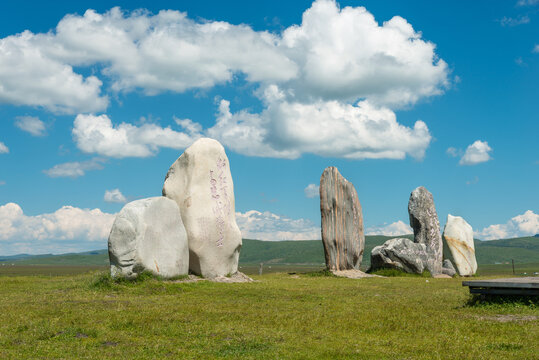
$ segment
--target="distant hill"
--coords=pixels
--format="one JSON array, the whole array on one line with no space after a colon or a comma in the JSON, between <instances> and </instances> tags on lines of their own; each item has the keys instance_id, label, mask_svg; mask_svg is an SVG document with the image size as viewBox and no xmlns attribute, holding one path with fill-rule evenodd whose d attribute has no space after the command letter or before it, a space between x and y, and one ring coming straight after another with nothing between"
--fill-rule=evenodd
<instances>
[{"instance_id":1,"label":"distant hill","mask_svg":"<svg viewBox=\"0 0 539 360\"><path fill-rule=\"evenodd\" d=\"M509 262L513 259L518 263L524 263L539 262L539 238L530 236L530 237L485 241L475 240L476 257L478 264L491 264Z\"/></svg>"},{"instance_id":2,"label":"distant hill","mask_svg":"<svg viewBox=\"0 0 539 360\"><path fill-rule=\"evenodd\" d=\"M261 263L288 264L321 264L325 263L323 246L321 240L291 241L265 241L244 239L240 259L240 265L253 265ZM487 241L475 240L476 256L479 264L491 264L509 262L514 259L516 263L526 263L539 262L539 237L532 236L519 238ZM21 265L108 265L108 250L97 250L88 252L57 255L28 255L24 254L12 256L0 256L0 263L13 263ZM365 250L362 264L367 267L370 263L370 253L374 247L382 244L387 240L394 237L384 236L366 236ZM414 235L405 235L404 237L412 239Z\"/></svg>"},{"instance_id":3,"label":"distant hill","mask_svg":"<svg viewBox=\"0 0 539 360\"><path fill-rule=\"evenodd\" d=\"M96 251L91 251L79 253L70 253L58 255L47 254L41 255L30 255L24 254L12 256L6 256L0 257L0 262L14 263L18 265L68 265L72 266L81 265L87 266L88 265L106 265L109 263L108 254L108 250L94 250Z\"/></svg>"}]
</instances>

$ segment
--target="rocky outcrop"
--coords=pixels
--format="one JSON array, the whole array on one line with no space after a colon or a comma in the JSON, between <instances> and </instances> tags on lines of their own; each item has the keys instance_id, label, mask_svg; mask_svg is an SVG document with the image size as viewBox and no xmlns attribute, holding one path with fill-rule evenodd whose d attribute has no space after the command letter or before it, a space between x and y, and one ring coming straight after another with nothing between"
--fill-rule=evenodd
<instances>
[{"instance_id":1,"label":"rocky outcrop","mask_svg":"<svg viewBox=\"0 0 539 360\"><path fill-rule=\"evenodd\" d=\"M472 227L461 217L448 215L443 234L444 257L450 260L455 266L460 276L471 276L475 274L477 270L477 263L476 261Z\"/></svg>"},{"instance_id":2,"label":"rocky outcrop","mask_svg":"<svg viewBox=\"0 0 539 360\"><path fill-rule=\"evenodd\" d=\"M188 274L189 256L186 231L182 222L177 204L173 201L164 197L154 197L130 202L118 213L112 227L108 241L108 247L112 277L121 277L134 278L144 271L148 271L167 278Z\"/></svg>"},{"instance_id":3,"label":"rocky outcrop","mask_svg":"<svg viewBox=\"0 0 539 360\"><path fill-rule=\"evenodd\" d=\"M427 249L425 244L415 243L406 238L395 238L386 241L383 245L375 247L371 253L371 266L369 271L375 271L381 269L395 269L410 273L421 274L426 268L428 257Z\"/></svg>"},{"instance_id":4,"label":"rocky outcrop","mask_svg":"<svg viewBox=\"0 0 539 360\"><path fill-rule=\"evenodd\" d=\"M442 266L442 273L451 277L453 277L456 273L456 271L452 263L449 259L444 259Z\"/></svg>"},{"instance_id":5,"label":"rocky outcrop","mask_svg":"<svg viewBox=\"0 0 539 360\"><path fill-rule=\"evenodd\" d=\"M167 173L162 191L163 195L175 201L180 208L181 216L187 232L189 248L189 268L193 273L209 278L214 278L237 273L239 255L242 244L241 234L235 220L235 204L233 184L228 158L222 146L218 141L206 137L198 140L185 151L172 165Z\"/></svg>"},{"instance_id":6,"label":"rocky outcrop","mask_svg":"<svg viewBox=\"0 0 539 360\"><path fill-rule=\"evenodd\" d=\"M413 229L414 233L414 242L425 245L428 253L427 268L433 276L437 275L442 273L442 256L443 248L439 222L434 203L432 194L424 187L418 187L411 193L408 206L410 225Z\"/></svg>"},{"instance_id":7,"label":"rocky outcrop","mask_svg":"<svg viewBox=\"0 0 539 360\"><path fill-rule=\"evenodd\" d=\"M328 167L323 172L320 182L320 189L321 229L327 269L335 271L354 269L358 270L361 263L364 247L364 235L362 211L355 187L341 175L336 167Z\"/></svg>"}]
</instances>

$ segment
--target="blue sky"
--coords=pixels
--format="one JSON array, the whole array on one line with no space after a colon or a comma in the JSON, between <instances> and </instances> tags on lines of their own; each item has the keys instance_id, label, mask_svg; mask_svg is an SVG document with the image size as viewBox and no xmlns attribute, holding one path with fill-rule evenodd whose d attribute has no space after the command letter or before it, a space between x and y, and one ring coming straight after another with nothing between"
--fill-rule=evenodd
<instances>
[{"instance_id":1,"label":"blue sky","mask_svg":"<svg viewBox=\"0 0 539 360\"><path fill-rule=\"evenodd\" d=\"M126 201L160 195L166 170L190 143L204 135L221 140L227 151L235 184L237 221L245 237L271 240L319 238L320 218L317 188L323 168L334 165L357 188L368 233L394 235L409 231L407 208L409 193L421 184L432 191L442 225L448 214L463 216L473 227L476 237L487 240L539 233L539 151L536 144L539 131L539 2L535 0L452 2L448 1L339 1L305 1L173 1L88 1L21 4L13 2L0 4L3 20L0 26L0 254L63 252L105 248L111 221Z\"/></svg>"}]
</instances>

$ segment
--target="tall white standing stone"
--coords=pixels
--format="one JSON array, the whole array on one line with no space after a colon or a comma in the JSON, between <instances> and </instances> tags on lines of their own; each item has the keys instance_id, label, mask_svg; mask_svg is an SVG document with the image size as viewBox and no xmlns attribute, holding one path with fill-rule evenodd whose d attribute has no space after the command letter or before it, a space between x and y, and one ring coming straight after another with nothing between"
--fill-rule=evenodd
<instances>
[{"instance_id":1,"label":"tall white standing stone","mask_svg":"<svg viewBox=\"0 0 539 360\"><path fill-rule=\"evenodd\" d=\"M189 251L189 268L194 273L208 278L212 278L237 273L239 255L242 244L241 233L236 223L233 183L228 160L223 147L218 141L206 137L198 140L188 148L171 166L166 176L163 188L163 195L175 201L179 206L188 237Z\"/></svg>"},{"instance_id":2,"label":"tall white standing stone","mask_svg":"<svg viewBox=\"0 0 539 360\"><path fill-rule=\"evenodd\" d=\"M168 278L181 275L187 275L188 271L189 257L186 232L182 222L177 204L173 201L164 197L155 197L133 201L126 204L116 217L109 236L108 244L111 273L112 277L121 277L134 278L144 271L149 271L155 274Z\"/></svg>"},{"instance_id":3,"label":"tall white standing stone","mask_svg":"<svg viewBox=\"0 0 539 360\"><path fill-rule=\"evenodd\" d=\"M477 270L477 263L476 261L472 227L461 217L449 215L443 232L444 252L444 257L450 260L456 266L458 273L462 276L470 276L475 274Z\"/></svg>"}]
</instances>

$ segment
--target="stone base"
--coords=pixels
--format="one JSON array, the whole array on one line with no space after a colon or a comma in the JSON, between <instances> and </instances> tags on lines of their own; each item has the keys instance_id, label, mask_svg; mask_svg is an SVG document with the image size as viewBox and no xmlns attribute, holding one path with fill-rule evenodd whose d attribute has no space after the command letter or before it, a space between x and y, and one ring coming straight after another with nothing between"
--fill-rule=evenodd
<instances>
[{"instance_id":1,"label":"stone base","mask_svg":"<svg viewBox=\"0 0 539 360\"><path fill-rule=\"evenodd\" d=\"M173 281L176 283L188 283L202 281L207 281L223 283L237 283L254 282L256 281L241 272L237 272L229 277L220 276L222 277L217 277L209 279L197 276L197 275L190 274L187 278L179 280Z\"/></svg>"},{"instance_id":2,"label":"stone base","mask_svg":"<svg viewBox=\"0 0 539 360\"><path fill-rule=\"evenodd\" d=\"M331 271L335 276L348 278L355 279L365 278L374 277L383 277L383 276L371 274L368 274L359 270L335 270Z\"/></svg>"}]
</instances>

